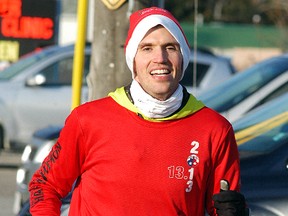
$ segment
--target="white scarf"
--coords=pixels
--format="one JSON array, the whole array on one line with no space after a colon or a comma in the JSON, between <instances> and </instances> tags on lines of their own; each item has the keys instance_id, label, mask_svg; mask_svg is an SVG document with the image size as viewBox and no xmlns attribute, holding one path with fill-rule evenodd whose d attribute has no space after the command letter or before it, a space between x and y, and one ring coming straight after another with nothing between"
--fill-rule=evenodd
<instances>
[{"instance_id":1,"label":"white scarf","mask_svg":"<svg viewBox=\"0 0 288 216\"><path fill-rule=\"evenodd\" d=\"M141 112L143 114L147 117L152 118L163 118L168 116L175 112L181 105L183 97L183 89L181 85L179 85L175 92L171 95L171 97L164 101L161 101L154 98L145 92L137 81L133 80L130 88L130 92L135 105Z\"/></svg>"}]
</instances>

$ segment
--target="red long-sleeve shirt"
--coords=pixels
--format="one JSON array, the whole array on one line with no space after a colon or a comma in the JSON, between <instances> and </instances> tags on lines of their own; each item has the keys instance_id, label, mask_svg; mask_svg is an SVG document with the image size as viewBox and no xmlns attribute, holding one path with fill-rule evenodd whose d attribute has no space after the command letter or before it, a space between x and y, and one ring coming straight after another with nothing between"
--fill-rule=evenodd
<instances>
[{"instance_id":1,"label":"red long-sleeve shirt","mask_svg":"<svg viewBox=\"0 0 288 216\"><path fill-rule=\"evenodd\" d=\"M59 215L61 202L59 198L64 197L71 189L73 183L78 178L70 206L70 215L117 216L173 216L177 215L196 216L203 216L206 209L210 215L216 215L213 206L212 195L219 192L220 180L224 178L230 182L232 190L239 190L239 164L237 147L235 142L233 130L229 122L212 110L203 106L191 107L193 113L179 119L156 122L143 119L134 112L116 102L110 97L87 103L75 109L69 116L58 140L38 171L34 175L30 185L32 215ZM191 96L189 105L197 101Z\"/></svg>"}]
</instances>

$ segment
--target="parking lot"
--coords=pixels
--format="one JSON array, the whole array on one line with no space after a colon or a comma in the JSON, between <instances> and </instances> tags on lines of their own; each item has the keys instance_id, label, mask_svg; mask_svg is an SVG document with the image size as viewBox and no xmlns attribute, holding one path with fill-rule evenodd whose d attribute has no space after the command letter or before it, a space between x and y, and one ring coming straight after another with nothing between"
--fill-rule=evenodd
<instances>
[{"instance_id":1,"label":"parking lot","mask_svg":"<svg viewBox=\"0 0 288 216\"><path fill-rule=\"evenodd\" d=\"M1 184L0 191L0 216L13 216L13 207L14 195L16 184L16 174L17 168L20 163L20 159L21 155L22 154L8 151L1 151L0 154L0 186Z\"/></svg>"}]
</instances>

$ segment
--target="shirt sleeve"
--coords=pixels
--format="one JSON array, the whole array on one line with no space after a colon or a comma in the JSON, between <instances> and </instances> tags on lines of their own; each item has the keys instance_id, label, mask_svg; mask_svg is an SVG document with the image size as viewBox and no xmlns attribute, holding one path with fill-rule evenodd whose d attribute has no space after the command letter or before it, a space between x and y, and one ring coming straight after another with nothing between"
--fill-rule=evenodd
<instances>
[{"instance_id":1,"label":"shirt sleeve","mask_svg":"<svg viewBox=\"0 0 288 216\"><path fill-rule=\"evenodd\" d=\"M216 215L215 208L214 210L212 198L213 194L220 193L220 179L224 179L228 181L230 185L230 190L240 191L240 165L238 149L235 139L234 131L231 125L228 130L224 135L220 137L220 142L212 143L216 145L215 146L212 151L212 156L213 170L209 178L207 194L207 201L206 205L209 213L209 215Z\"/></svg>"},{"instance_id":2,"label":"shirt sleeve","mask_svg":"<svg viewBox=\"0 0 288 216\"><path fill-rule=\"evenodd\" d=\"M60 215L61 199L67 195L71 190L73 184L81 172L81 166L84 162L84 154L83 135L80 124L78 120L77 111L74 110L66 120L65 125L63 128L57 141L52 148L48 156L44 160L40 167L33 176L29 185L30 199L30 211L33 216L42 215L40 216L47 215L48 211L50 216Z\"/></svg>"}]
</instances>

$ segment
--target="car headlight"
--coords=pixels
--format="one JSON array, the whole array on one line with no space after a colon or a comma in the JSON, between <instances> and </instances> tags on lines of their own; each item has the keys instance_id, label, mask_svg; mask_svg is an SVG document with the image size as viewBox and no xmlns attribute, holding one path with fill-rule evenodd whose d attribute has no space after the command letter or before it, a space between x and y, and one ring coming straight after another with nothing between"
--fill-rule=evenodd
<instances>
[{"instance_id":1,"label":"car headlight","mask_svg":"<svg viewBox=\"0 0 288 216\"><path fill-rule=\"evenodd\" d=\"M25 170L22 168L21 168L17 170L16 178L16 182L19 184L23 183L25 178Z\"/></svg>"},{"instance_id":2,"label":"car headlight","mask_svg":"<svg viewBox=\"0 0 288 216\"><path fill-rule=\"evenodd\" d=\"M49 141L51 142L48 142L41 146L39 150L37 152L35 156L34 161L37 163L42 163L43 161L49 153L51 149L54 144L54 141Z\"/></svg>"},{"instance_id":3,"label":"car headlight","mask_svg":"<svg viewBox=\"0 0 288 216\"><path fill-rule=\"evenodd\" d=\"M21 161L24 163L28 161L29 159L29 157L32 151L32 147L30 145L26 145L26 147L25 147L21 157Z\"/></svg>"}]
</instances>

